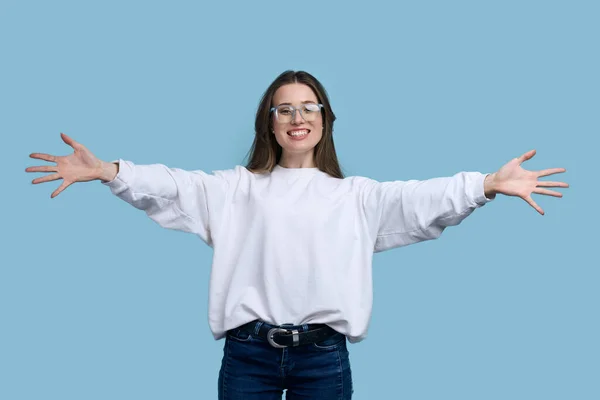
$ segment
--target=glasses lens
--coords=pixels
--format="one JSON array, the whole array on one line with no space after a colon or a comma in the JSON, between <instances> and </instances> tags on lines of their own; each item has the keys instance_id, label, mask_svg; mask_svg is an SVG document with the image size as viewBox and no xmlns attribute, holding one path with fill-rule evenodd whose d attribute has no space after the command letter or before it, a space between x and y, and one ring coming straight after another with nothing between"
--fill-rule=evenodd
<instances>
[{"instance_id":1,"label":"glasses lens","mask_svg":"<svg viewBox=\"0 0 600 400\"><path fill-rule=\"evenodd\" d=\"M277 118L279 122L286 123L290 122L292 119L293 111L293 107L285 105L277 107Z\"/></svg>"},{"instance_id":2,"label":"glasses lens","mask_svg":"<svg viewBox=\"0 0 600 400\"><path fill-rule=\"evenodd\" d=\"M318 116L320 111L320 107L316 104L305 104L304 106L303 104L302 112L303 116L306 121L314 121L317 117Z\"/></svg>"}]
</instances>

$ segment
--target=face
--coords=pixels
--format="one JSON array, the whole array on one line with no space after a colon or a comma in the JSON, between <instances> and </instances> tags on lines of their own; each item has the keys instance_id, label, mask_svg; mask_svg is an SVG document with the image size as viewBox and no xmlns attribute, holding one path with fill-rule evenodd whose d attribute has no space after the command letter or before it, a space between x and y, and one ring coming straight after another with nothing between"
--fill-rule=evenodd
<instances>
[{"instance_id":1,"label":"face","mask_svg":"<svg viewBox=\"0 0 600 400\"><path fill-rule=\"evenodd\" d=\"M291 105L297 109L292 119L288 122L282 120L286 115L290 116L289 109L284 113L279 113L279 121L275 116L273 111L272 117L274 134L278 143L283 148L282 158L294 158L296 159L314 156L314 148L321 139L323 134L323 121L321 111L311 112L315 120L310 121L311 118L307 116L308 121L304 118L298 110L303 110L304 114L309 114L309 111L304 112L303 106L308 103L317 104L318 100L316 95L309 86L302 84L296 83L282 86L275 93L273 97L273 107L277 107L283 105Z\"/></svg>"}]
</instances>

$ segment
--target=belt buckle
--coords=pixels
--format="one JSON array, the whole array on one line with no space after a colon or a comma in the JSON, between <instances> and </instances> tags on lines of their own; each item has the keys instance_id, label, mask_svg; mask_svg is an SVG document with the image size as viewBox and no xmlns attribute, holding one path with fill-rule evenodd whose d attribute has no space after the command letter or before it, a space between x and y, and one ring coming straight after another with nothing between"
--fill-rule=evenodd
<instances>
[{"instance_id":1,"label":"belt buckle","mask_svg":"<svg viewBox=\"0 0 600 400\"><path fill-rule=\"evenodd\" d=\"M290 330L282 328L273 328L268 331L267 336L267 340L272 347L279 348L284 348L289 347L286 345L281 345L273 341L273 336L278 333L290 333Z\"/></svg>"}]
</instances>

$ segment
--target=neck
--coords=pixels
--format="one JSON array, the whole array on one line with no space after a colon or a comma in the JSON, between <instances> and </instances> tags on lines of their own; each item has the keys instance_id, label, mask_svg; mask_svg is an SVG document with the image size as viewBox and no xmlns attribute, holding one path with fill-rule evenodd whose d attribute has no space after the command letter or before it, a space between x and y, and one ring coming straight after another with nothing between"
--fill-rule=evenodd
<instances>
[{"instance_id":1,"label":"neck","mask_svg":"<svg viewBox=\"0 0 600 400\"><path fill-rule=\"evenodd\" d=\"M278 164L285 168L315 168L316 164L314 158L314 153L310 152L303 154L289 154L284 151Z\"/></svg>"}]
</instances>

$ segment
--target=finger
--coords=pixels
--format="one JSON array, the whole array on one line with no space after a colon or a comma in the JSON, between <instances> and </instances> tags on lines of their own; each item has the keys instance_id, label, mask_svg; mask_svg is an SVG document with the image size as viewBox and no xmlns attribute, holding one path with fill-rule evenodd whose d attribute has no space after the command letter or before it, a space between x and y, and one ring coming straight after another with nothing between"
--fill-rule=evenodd
<instances>
[{"instance_id":1,"label":"finger","mask_svg":"<svg viewBox=\"0 0 600 400\"><path fill-rule=\"evenodd\" d=\"M57 196L64 190L73 183L71 182L63 181L63 183L51 194L51 198L53 198Z\"/></svg>"},{"instance_id":2,"label":"finger","mask_svg":"<svg viewBox=\"0 0 600 400\"><path fill-rule=\"evenodd\" d=\"M31 153L30 156L32 158L39 159L52 162L56 162L56 157L48 154L42 153Z\"/></svg>"},{"instance_id":3,"label":"finger","mask_svg":"<svg viewBox=\"0 0 600 400\"><path fill-rule=\"evenodd\" d=\"M529 196L523 199L537 211L542 215L544 215L544 212L540 206Z\"/></svg>"},{"instance_id":4,"label":"finger","mask_svg":"<svg viewBox=\"0 0 600 400\"><path fill-rule=\"evenodd\" d=\"M569 186L567 183L563 182L542 181L541 181L538 181L537 184L538 187L559 187L568 188Z\"/></svg>"},{"instance_id":5,"label":"finger","mask_svg":"<svg viewBox=\"0 0 600 400\"><path fill-rule=\"evenodd\" d=\"M518 158L519 162L519 163L523 163L525 161L530 159L536 154L536 150L534 149L535 150L531 150L525 153Z\"/></svg>"},{"instance_id":6,"label":"finger","mask_svg":"<svg viewBox=\"0 0 600 400\"><path fill-rule=\"evenodd\" d=\"M61 132L61 137L64 142L70 146L74 148L74 146L78 144L76 141L67 135Z\"/></svg>"},{"instance_id":7,"label":"finger","mask_svg":"<svg viewBox=\"0 0 600 400\"><path fill-rule=\"evenodd\" d=\"M48 175L43 177L37 178L32 181L32 184L37 184L50 181L56 180L61 178L60 174L51 174L53 175Z\"/></svg>"},{"instance_id":8,"label":"finger","mask_svg":"<svg viewBox=\"0 0 600 400\"><path fill-rule=\"evenodd\" d=\"M56 166L32 166L34 167L29 167L24 171L29 172L56 172L58 171L58 167Z\"/></svg>"},{"instance_id":9,"label":"finger","mask_svg":"<svg viewBox=\"0 0 600 400\"><path fill-rule=\"evenodd\" d=\"M542 170L537 172L538 177L541 177L551 175L553 174L566 172L566 169L564 168L550 168L552 169L548 169Z\"/></svg>"},{"instance_id":10,"label":"finger","mask_svg":"<svg viewBox=\"0 0 600 400\"><path fill-rule=\"evenodd\" d=\"M556 191L539 188L537 188L533 190L533 193L548 195L556 197L561 197L564 195L561 193Z\"/></svg>"}]
</instances>

